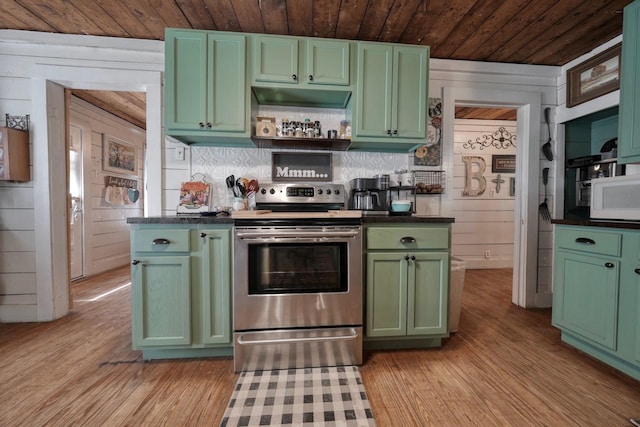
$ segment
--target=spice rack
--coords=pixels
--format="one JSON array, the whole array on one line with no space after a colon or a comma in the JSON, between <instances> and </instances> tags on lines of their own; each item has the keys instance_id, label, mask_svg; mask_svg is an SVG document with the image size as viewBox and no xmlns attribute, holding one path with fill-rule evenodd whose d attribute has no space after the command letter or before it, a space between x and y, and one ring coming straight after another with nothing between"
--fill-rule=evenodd
<instances>
[{"instance_id":1,"label":"spice rack","mask_svg":"<svg viewBox=\"0 0 640 427\"><path fill-rule=\"evenodd\" d=\"M443 194L445 191L445 171L439 170L433 171L414 171L414 175L416 190L416 194L421 195L430 195Z\"/></svg>"}]
</instances>

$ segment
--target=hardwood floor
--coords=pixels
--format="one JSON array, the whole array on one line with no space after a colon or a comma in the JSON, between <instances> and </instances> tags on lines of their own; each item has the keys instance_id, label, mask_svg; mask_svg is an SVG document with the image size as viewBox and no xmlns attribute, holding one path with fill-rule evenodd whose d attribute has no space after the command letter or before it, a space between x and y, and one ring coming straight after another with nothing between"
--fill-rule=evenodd
<instances>
[{"instance_id":1,"label":"hardwood floor","mask_svg":"<svg viewBox=\"0 0 640 427\"><path fill-rule=\"evenodd\" d=\"M540 425L551 426L626 426L630 417L640 417L640 383L560 342L560 331L550 326L550 310L524 310L511 304L510 292L511 270L467 270L459 331L446 341L441 349L368 352L361 372L378 426ZM125 267L74 284L76 306L69 316L51 323L0 325L0 426L136 425L199 426L218 426L236 380L231 358L181 360L142 362L139 352L131 350L129 268Z\"/></svg>"}]
</instances>

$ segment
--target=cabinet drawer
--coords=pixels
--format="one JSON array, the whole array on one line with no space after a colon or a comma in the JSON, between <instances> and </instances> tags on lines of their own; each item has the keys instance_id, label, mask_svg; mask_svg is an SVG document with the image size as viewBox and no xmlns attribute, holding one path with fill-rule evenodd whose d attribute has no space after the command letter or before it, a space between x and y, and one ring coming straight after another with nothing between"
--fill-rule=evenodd
<instances>
[{"instance_id":1,"label":"cabinet drawer","mask_svg":"<svg viewBox=\"0 0 640 427\"><path fill-rule=\"evenodd\" d=\"M190 231L186 229L184 230L168 230L155 229L151 230L134 230L132 235L133 239L133 252L188 252L190 247Z\"/></svg>"},{"instance_id":2,"label":"cabinet drawer","mask_svg":"<svg viewBox=\"0 0 640 427\"><path fill-rule=\"evenodd\" d=\"M397 227L371 227L367 229L367 249L445 249L449 247L449 231L447 227Z\"/></svg>"},{"instance_id":3,"label":"cabinet drawer","mask_svg":"<svg viewBox=\"0 0 640 427\"><path fill-rule=\"evenodd\" d=\"M561 229L557 231L556 242L558 248L573 250L604 255L616 256L620 256L621 250L622 234L618 232L599 231L583 229Z\"/></svg>"}]
</instances>

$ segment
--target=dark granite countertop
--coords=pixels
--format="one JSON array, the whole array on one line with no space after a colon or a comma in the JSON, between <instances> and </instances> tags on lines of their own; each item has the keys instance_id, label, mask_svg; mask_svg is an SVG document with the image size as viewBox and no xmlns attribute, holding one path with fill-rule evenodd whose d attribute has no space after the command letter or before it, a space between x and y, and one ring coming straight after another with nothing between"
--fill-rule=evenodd
<instances>
[{"instance_id":1,"label":"dark granite countertop","mask_svg":"<svg viewBox=\"0 0 640 427\"><path fill-rule=\"evenodd\" d=\"M597 227L619 228L630 229L640 229L640 221L611 220L599 220L565 219L554 219L550 222L553 224Z\"/></svg>"},{"instance_id":2,"label":"dark granite countertop","mask_svg":"<svg viewBox=\"0 0 640 427\"><path fill-rule=\"evenodd\" d=\"M234 220L228 216L163 216L159 217L132 217L127 219L127 224L169 224L173 225L206 224L233 224ZM362 219L363 224L391 224L414 223L451 223L455 222L455 218L449 217L421 216L417 215L405 216L398 216L393 215L389 216L363 216Z\"/></svg>"},{"instance_id":3,"label":"dark granite countertop","mask_svg":"<svg viewBox=\"0 0 640 427\"><path fill-rule=\"evenodd\" d=\"M422 216L420 215L400 215L378 216L372 215L370 216L363 216L362 219L363 224L373 224L378 223L383 224L398 223L396 224L409 223L454 223L456 218L450 217Z\"/></svg>"},{"instance_id":4,"label":"dark granite countertop","mask_svg":"<svg viewBox=\"0 0 640 427\"><path fill-rule=\"evenodd\" d=\"M182 216L172 216L150 217L133 217L127 218L127 224L167 224L178 225L182 224L186 225L193 224L233 224L233 219L229 216L226 215L217 217L218 216L195 216L186 215Z\"/></svg>"}]
</instances>

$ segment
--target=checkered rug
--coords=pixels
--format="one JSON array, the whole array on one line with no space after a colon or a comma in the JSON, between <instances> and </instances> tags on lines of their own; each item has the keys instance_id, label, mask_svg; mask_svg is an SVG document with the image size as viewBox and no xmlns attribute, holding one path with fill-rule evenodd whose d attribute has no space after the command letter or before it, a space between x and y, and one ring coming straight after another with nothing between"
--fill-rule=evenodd
<instances>
[{"instance_id":1,"label":"checkered rug","mask_svg":"<svg viewBox=\"0 0 640 427\"><path fill-rule=\"evenodd\" d=\"M243 426L302 426L345 427L376 426L358 369L354 366L343 366L282 370L242 372L239 378L221 423L220 427Z\"/></svg>"}]
</instances>

